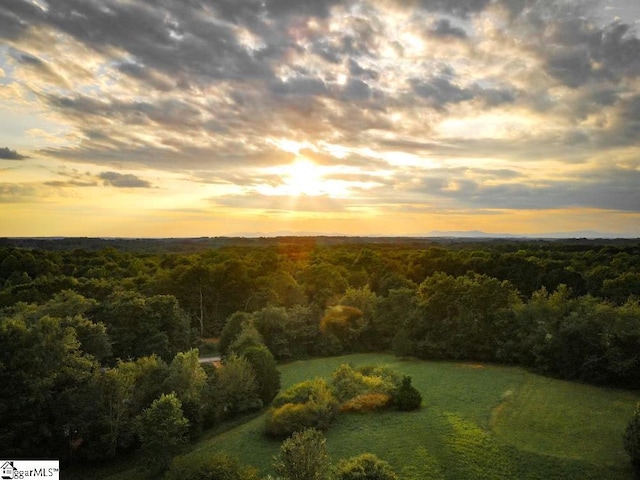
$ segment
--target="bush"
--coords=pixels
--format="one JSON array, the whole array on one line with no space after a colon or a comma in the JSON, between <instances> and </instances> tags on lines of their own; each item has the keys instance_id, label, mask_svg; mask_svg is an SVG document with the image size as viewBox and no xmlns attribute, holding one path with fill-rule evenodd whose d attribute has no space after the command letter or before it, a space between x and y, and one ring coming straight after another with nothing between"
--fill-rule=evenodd
<instances>
[{"instance_id":1,"label":"bush","mask_svg":"<svg viewBox=\"0 0 640 480\"><path fill-rule=\"evenodd\" d=\"M333 396L325 381L321 379L302 382L291 387L276 397L266 415L266 434L275 437L284 437L306 428L316 428L324 431L329 427L337 414L339 405Z\"/></svg>"},{"instance_id":2,"label":"bush","mask_svg":"<svg viewBox=\"0 0 640 480\"><path fill-rule=\"evenodd\" d=\"M314 378L316 379L303 381L296 384L281 392L275 398L272 403L272 406L276 407L281 406L287 403L304 403L310 400L310 397L317 396L319 392L325 392L331 396L331 392L325 380L321 378Z\"/></svg>"},{"instance_id":3,"label":"bush","mask_svg":"<svg viewBox=\"0 0 640 480\"><path fill-rule=\"evenodd\" d=\"M345 412L362 413L380 410L387 408L393 403L392 397L388 394L376 393L369 393L356 396L342 405L340 411Z\"/></svg>"},{"instance_id":4,"label":"bush","mask_svg":"<svg viewBox=\"0 0 640 480\"><path fill-rule=\"evenodd\" d=\"M369 453L366 453L358 456L343 460L339 463L336 469L336 480L398 480L397 476L388 463Z\"/></svg>"},{"instance_id":5,"label":"bush","mask_svg":"<svg viewBox=\"0 0 640 480\"><path fill-rule=\"evenodd\" d=\"M326 440L320 431L313 429L307 429L303 431L295 433L289 438L283 442L279 454L276 458L273 466L277 473L285 480L329 480L331 477L331 465L329 456L326 449Z\"/></svg>"},{"instance_id":6,"label":"bush","mask_svg":"<svg viewBox=\"0 0 640 480\"><path fill-rule=\"evenodd\" d=\"M400 382L397 374L388 368L375 366L366 366L355 370L348 364L342 364L332 373L332 384L335 394L339 401L345 402L358 396L366 394L378 393L383 394L391 394L398 386Z\"/></svg>"},{"instance_id":7,"label":"bush","mask_svg":"<svg viewBox=\"0 0 640 480\"><path fill-rule=\"evenodd\" d=\"M243 466L234 458L225 454L217 454L209 458L195 460L191 457L184 456L176 458L165 475L163 480L258 480L257 472L254 468Z\"/></svg>"},{"instance_id":8,"label":"bush","mask_svg":"<svg viewBox=\"0 0 640 480\"><path fill-rule=\"evenodd\" d=\"M393 401L398 410L405 411L417 410L421 406L422 398L420 392L411 385L411 376L405 376L402 381L402 383L395 392L393 396Z\"/></svg>"},{"instance_id":9,"label":"bush","mask_svg":"<svg viewBox=\"0 0 640 480\"><path fill-rule=\"evenodd\" d=\"M623 439L624 443L624 447L630 457L631 462L635 470L636 478L640 478L640 404L639 402L633 416L626 428Z\"/></svg>"},{"instance_id":10,"label":"bush","mask_svg":"<svg viewBox=\"0 0 640 480\"><path fill-rule=\"evenodd\" d=\"M288 436L295 432L300 431L312 427L318 427L318 422L316 418L316 412L306 403L296 404L288 403L276 408L269 409L266 415L266 432L270 437L283 438Z\"/></svg>"}]
</instances>

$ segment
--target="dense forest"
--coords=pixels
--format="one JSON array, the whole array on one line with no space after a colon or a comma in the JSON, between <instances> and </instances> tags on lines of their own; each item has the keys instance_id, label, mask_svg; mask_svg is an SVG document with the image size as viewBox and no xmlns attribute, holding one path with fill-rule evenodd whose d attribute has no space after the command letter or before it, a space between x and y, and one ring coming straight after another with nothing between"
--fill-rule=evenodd
<instances>
[{"instance_id":1,"label":"dense forest","mask_svg":"<svg viewBox=\"0 0 640 480\"><path fill-rule=\"evenodd\" d=\"M188 423L188 435L195 439L201 431L240 413L261 408L276 396L279 386L275 364L293 359L356 352L390 351L401 357L486 361L519 365L552 377L640 390L640 241L621 241L471 241L395 239L290 238L268 239L115 240L110 239L0 240L0 419L0 442L7 456L52 457L75 461L107 459L138 448L144 432L142 413L161 398L167 404L178 401ZM216 337L225 360L219 368L199 365L198 350L207 338Z\"/></svg>"}]
</instances>

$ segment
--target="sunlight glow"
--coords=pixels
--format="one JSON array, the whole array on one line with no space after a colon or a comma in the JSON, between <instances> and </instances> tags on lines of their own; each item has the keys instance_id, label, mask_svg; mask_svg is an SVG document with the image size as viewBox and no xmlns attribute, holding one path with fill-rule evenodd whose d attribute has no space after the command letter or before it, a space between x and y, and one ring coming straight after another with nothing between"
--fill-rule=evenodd
<instances>
[{"instance_id":1,"label":"sunlight glow","mask_svg":"<svg viewBox=\"0 0 640 480\"><path fill-rule=\"evenodd\" d=\"M321 168L309 160L300 158L293 163L284 168L284 186L288 195L297 196L304 195L315 196L332 193L330 183L324 180Z\"/></svg>"}]
</instances>

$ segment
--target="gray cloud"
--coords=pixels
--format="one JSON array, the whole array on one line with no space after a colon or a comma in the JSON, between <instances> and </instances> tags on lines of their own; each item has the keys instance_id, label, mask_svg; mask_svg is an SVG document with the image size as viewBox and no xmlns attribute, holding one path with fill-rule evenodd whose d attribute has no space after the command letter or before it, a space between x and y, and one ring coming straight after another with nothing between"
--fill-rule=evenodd
<instances>
[{"instance_id":1,"label":"gray cloud","mask_svg":"<svg viewBox=\"0 0 640 480\"><path fill-rule=\"evenodd\" d=\"M38 196L38 191L33 185L21 183L22 184L10 183L0 183L0 203L15 203L30 202L36 200Z\"/></svg>"},{"instance_id":2,"label":"gray cloud","mask_svg":"<svg viewBox=\"0 0 640 480\"><path fill-rule=\"evenodd\" d=\"M452 25L449 19L444 18L440 19L433 23L429 31L432 36L444 38L451 38L466 39L468 36L466 32L463 28L457 27Z\"/></svg>"},{"instance_id":3,"label":"gray cloud","mask_svg":"<svg viewBox=\"0 0 640 480\"><path fill-rule=\"evenodd\" d=\"M89 187L96 186L97 182L93 181L89 181L69 180L65 181L61 180L56 180L52 181L48 181L43 183L48 186L63 188L70 187Z\"/></svg>"},{"instance_id":4,"label":"gray cloud","mask_svg":"<svg viewBox=\"0 0 640 480\"><path fill-rule=\"evenodd\" d=\"M118 188L152 188L152 184L146 180L140 178L132 174L122 174L110 171L99 173L98 177L103 180L105 185L112 186Z\"/></svg>"},{"instance_id":5,"label":"gray cloud","mask_svg":"<svg viewBox=\"0 0 640 480\"><path fill-rule=\"evenodd\" d=\"M8 147L1 147L0 150L0 159L11 160L23 160L28 158L30 158L26 156L18 153L17 151L9 149Z\"/></svg>"},{"instance_id":6,"label":"gray cloud","mask_svg":"<svg viewBox=\"0 0 640 480\"><path fill-rule=\"evenodd\" d=\"M524 181L515 183L510 180L522 177L519 173L506 170L488 171L468 169L437 169L432 171L413 182L408 190L417 194L428 201L439 198L451 201L460 208L473 208L519 210L538 210L572 208L577 207L634 212L640 212L640 191L636 188L640 181L640 171L629 169L603 168L594 172L581 174L570 180L547 180L539 182ZM483 178L492 177L505 181L497 184L494 182L486 183Z\"/></svg>"},{"instance_id":7,"label":"gray cloud","mask_svg":"<svg viewBox=\"0 0 640 480\"><path fill-rule=\"evenodd\" d=\"M275 81L271 84L271 92L281 95L308 96L313 96L326 95L328 90L324 81L318 78L304 77L290 79L287 82Z\"/></svg>"},{"instance_id":8,"label":"gray cloud","mask_svg":"<svg viewBox=\"0 0 640 480\"><path fill-rule=\"evenodd\" d=\"M473 14L483 11L491 2L491 0L417 0L417 4L421 7L427 10L432 11L444 12L453 15L465 18ZM395 0L399 2L402 0Z\"/></svg>"},{"instance_id":9,"label":"gray cloud","mask_svg":"<svg viewBox=\"0 0 640 480\"><path fill-rule=\"evenodd\" d=\"M420 97L426 99L430 105L437 109L441 109L450 104L458 103L472 99L474 95L472 91L466 88L459 86L451 81L448 74L438 77L434 77L430 79L411 79L409 82L414 93Z\"/></svg>"},{"instance_id":10,"label":"gray cloud","mask_svg":"<svg viewBox=\"0 0 640 480\"><path fill-rule=\"evenodd\" d=\"M388 2L320 0L245 0L136 2L65 0L41 9L25 1L4 2L0 7L0 36L8 42L11 68L28 73L21 82L80 140L61 148L45 148L42 153L62 161L93 162L110 169L143 166L185 173L195 179L250 188L260 184L277 185L282 179L251 173L251 168L291 162L296 156L276 149L267 139L325 142L355 149L339 157L311 150L302 153L322 165L344 165L365 171L390 168L388 163L360 152L369 147L380 153L395 151L472 163L476 159L497 159L516 165L543 160L580 165L604 151L637 144L640 137L640 95L636 87L640 72L640 42L635 29L619 21L602 27L589 15L588 2L530 2L523 0L421 0ZM626 179L635 173L607 172L597 181L576 175L574 179L530 186L517 168L473 169L435 173L419 188L410 189L415 176L399 173L374 192L388 202L406 185L417 205L420 198L493 208L548 208L573 205L628 210L637 199ZM61 80L74 78L65 60L47 50L46 35L57 35L100 64L102 87L73 89ZM450 119L454 124L490 110L507 119L497 135L473 131L447 134L437 127ZM404 34L384 17L389 8L398 9L426 45L402 44ZM153 185L140 177L105 170L99 180L117 188L149 188ZM472 28L473 16L500 5L508 10L510 18L484 31ZM248 196L223 199L226 205L249 206L252 201L276 211L285 201ZM74 178L48 182L49 186L91 186L92 179ZM18 160L27 157L3 147L0 158ZM344 180L372 179L366 173L343 176ZM536 123L529 130L517 124L517 117ZM587 182L593 189L581 189L579 182Z\"/></svg>"},{"instance_id":11,"label":"gray cloud","mask_svg":"<svg viewBox=\"0 0 640 480\"><path fill-rule=\"evenodd\" d=\"M351 78L346 85L343 92L343 98L348 101L359 101L368 100L371 96L371 90L368 84L356 78Z\"/></svg>"}]
</instances>

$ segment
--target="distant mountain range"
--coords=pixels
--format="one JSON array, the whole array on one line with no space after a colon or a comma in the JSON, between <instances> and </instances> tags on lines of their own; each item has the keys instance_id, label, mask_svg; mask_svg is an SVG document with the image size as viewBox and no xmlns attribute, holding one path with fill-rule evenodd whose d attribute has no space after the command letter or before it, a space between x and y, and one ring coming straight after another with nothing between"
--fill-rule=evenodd
<instances>
[{"instance_id":1,"label":"distant mountain range","mask_svg":"<svg viewBox=\"0 0 640 480\"><path fill-rule=\"evenodd\" d=\"M472 231L432 231L425 236L430 237L472 238L530 238L553 239L564 239L583 238L596 239L633 238L637 238L637 236L627 234L607 233L585 230L587 231L556 232L533 234L486 233L482 231L474 230Z\"/></svg>"},{"instance_id":2,"label":"distant mountain range","mask_svg":"<svg viewBox=\"0 0 640 480\"><path fill-rule=\"evenodd\" d=\"M478 230L462 231L445 231L435 230L424 234L400 234L396 235L382 234L356 235L346 235L341 233L286 231L268 232L240 232L230 235L230 237L252 238L267 237L347 237L375 238L378 237L391 238L395 237L402 238L460 238L471 239L475 238L498 239L502 238L523 239L574 239L578 238L597 239L638 238L638 235L611 233L607 233L589 230L564 232L556 232L532 234L490 233Z\"/></svg>"}]
</instances>

